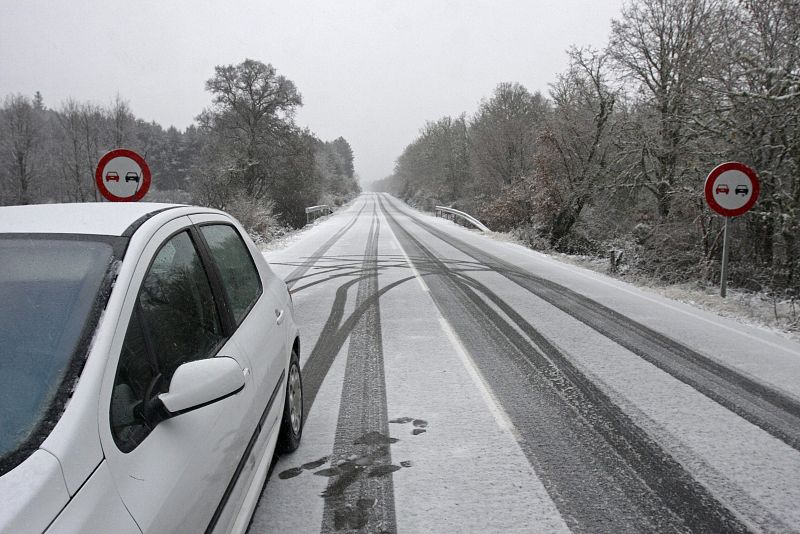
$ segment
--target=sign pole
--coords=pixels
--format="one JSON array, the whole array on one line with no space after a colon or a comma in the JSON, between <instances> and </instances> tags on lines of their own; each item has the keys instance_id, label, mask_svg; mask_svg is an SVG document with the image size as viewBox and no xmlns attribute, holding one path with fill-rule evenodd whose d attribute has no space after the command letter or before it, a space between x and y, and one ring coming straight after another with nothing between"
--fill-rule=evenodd
<instances>
[{"instance_id":1,"label":"sign pole","mask_svg":"<svg viewBox=\"0 0 800 534\"><path fill-rule=\"evenodd\" d=\"M704 186L704 195L709 207L725 218L724 227L720 288L720 296L725 299L727 291L730 221L732 217L742 215L750 210L757 201L760 190L760 183L757 175L753 169L740 162L727 162L719 165L712 170L707 177Z\"/></svg>"},{"instance_id":2,"label":"sign pole","mask_svg":"<svg viewBox=\"0 0 800 534\"><path fill-rule=\"evenodd\" d=\"M722 261L721 270L720 295L722 298L726 298L727 282L727 272L729 248L729 228L731 217L725 217L724 229Z\"/></svg>"}]
</instances>

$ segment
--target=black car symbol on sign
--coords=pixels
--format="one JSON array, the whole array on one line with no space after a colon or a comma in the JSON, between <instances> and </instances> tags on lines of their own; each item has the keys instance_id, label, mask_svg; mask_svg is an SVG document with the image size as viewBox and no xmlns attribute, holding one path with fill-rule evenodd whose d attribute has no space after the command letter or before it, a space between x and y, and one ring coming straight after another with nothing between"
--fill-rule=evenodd
<instances>
[{"instance_id":1,"label":"black car symbol on sign","mask_svg":"<svg viewBox=\"0 0 800 534\"><path fill-rule=\"evenodd\" d=\"M737 195L741 194L746 196L749 192L749 189L747 185L737 185L735 188L735 194Z\"/></svg>"},{"instance_id":2,"label":"black car symbol on sign","mask_svg":"<svg viewBox=\"0 0 800 534\"><path fill-rule=\"evenodd\" d=\"M140 179L138 174L135 172L131 171L131 172L126 173L125 178L126 183L132 181L136 181L138 184Z\"/></svg>"}]
</instances>

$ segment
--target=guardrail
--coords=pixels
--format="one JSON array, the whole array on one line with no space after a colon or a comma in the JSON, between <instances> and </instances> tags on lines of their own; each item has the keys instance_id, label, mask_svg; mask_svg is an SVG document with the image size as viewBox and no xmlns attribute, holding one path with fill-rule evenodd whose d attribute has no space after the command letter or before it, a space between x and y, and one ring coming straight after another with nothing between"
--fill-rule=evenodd
<instances>
[{"instance_id":1,"label":"guardrail","mask_svg":"<svg viewBox=\"0 0 800 534\"><path fill-rule=\"evenodd\" d=\"M455 222L464 226L464 224L459 223L459 219L467 222L484 232L488 232L491 230L478 220L467 213L444 206L435 206L435 215L438 217L442 217Z\"/></svg>"},{"instance_id":2,"label":"guardrail","mask_svg":"<svg viewBox=\"0 0 800 534\"><path fill-rule=\"evenodd\" d=\"M307 220L307 224L317 219L318 217L332 213L332 211L329 205L319 205L315 206L307 207L305 209Z\"/></svg>"}]
</instances>

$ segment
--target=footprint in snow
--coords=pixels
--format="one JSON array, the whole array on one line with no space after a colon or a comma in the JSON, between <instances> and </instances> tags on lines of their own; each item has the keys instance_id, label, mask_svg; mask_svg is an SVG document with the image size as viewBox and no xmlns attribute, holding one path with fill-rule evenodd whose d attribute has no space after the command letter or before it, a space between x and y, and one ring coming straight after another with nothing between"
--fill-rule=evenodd
<instances>
[{"instance_id":1,"label":"footprint in snow","mask_svg":"<svg viewBox=\"0 0 800 534\"><path fill-rule=\"evenodd\" d=\"M278 475L280 479L284 480L288 479L293 478L300 475L304 470L308 470L315 469L328 462L330 457L326 456L319 459L302 465L303 466L291 468L283 471Z\"/></svg>"},{"instance_id":2,"label":"footprint in snow","mask_svg":"<svg viewBox=\"0 0 800 534\"><path fill-rule=\"evenodd\" d=\"M409 417L401 417L389 421L389 423L402 424L404 424L413 421L413 418Z\"/></svg>"},{"instance_id":3,"label":"footprint in snow","mask_svg":"<svg viewBox=\"0 0 800 534\"><path fill-rule=\"evenodd\" d=\"M401 417L394 419L390 420L389 423L400 424L406 424L411 422L415 428L413 429L411 433L416 436L425 432L428 425L427 421L423 419L417 419L410 417Z\"/></svg>"}]
</instances>

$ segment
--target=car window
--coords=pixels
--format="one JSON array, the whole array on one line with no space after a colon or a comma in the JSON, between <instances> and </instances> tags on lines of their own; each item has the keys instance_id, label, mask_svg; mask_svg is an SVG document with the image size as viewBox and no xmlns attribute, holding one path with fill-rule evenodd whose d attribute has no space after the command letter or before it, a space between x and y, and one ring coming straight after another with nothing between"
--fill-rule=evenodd
<instances>
[{"instance_id":1,"label":"car window","mask_svg":"<svg viewBox=\"0 0 800 534\"><path fill-rule=\"evenodd\" d=\"M74 385L65 383L76 361L85 357L87 342L96 321L98 302L102 297L104 280L112 264L112 246L106 243L89 241L90 237L78 236L74 239L46 239L4 238L0 236L0 360L0 475L12 468L37 447L58 419L67 396L63 390Z\"/></svg>"},{"instance_id":2,"label":"car window","mask_svg":"<svg viewBox=\"0 0 800 534\"><path fill-rule=\"evenodd\" d=\"M249 310L261 294L262 290L259 275L249 251L238 232L230 225L204 225L201 230L219 270L236 323L240 324Z\"/></svg>"},{"instance_id":3,"label":"car window","mask_svg":"<svg viewBox=\"0 0 800 534\"><path fill-rule=\"evenodd\" d=\"M224 336L217 307L206 272L188 232L182 232L169 240L158 252L142 282L124 340L114 385L110 415L112 430L115 440L125 453L136 447L150 432L147 420L148 399L167 390L170 379L179 365L186 362L213 356L223 340Z\"/></svg>"}]
</instances>

